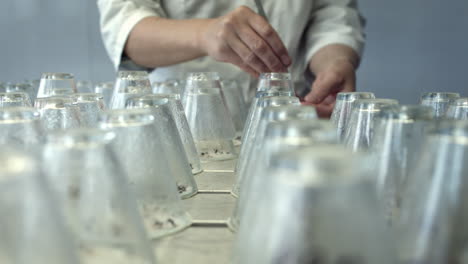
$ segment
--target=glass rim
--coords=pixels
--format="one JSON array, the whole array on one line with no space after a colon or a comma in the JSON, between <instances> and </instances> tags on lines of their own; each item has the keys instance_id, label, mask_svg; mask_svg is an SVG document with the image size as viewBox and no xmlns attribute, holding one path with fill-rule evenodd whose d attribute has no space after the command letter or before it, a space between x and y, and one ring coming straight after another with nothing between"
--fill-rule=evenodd
<instances>
[{"instance_id":1,"label":"glass rim","mask_svg":"<svg viewBox=\"0 0 468 264\"><path fill-rule=\"evenodd\" d=\"M117 79L132 80L148 80L149 82L149 75L147 71L118 71L117 75Z\"/></svg>"},{"instance_id":2,"label":"glass rim","mask_svg":"<svg viewBox=\"0 0 468 264\"><path fill-rule=\"evenodd\" d=\"M152 94L148 94L150 95L145 95L140 97L136 97L128 99L126 104L135 103L138 105L131 105L134 106L142 106L137 104L139 103L152 103L150 104L145 104L145 107L151 107L166 105L169 103L169 99L160 97L155 97L153 98ZM135 107L138 108L140 107Z\"/></svg>"},{"instance_id":3,"label":"glass rim","mask_svg":"<svg viewBox=\"0 0 468 264\"><path fill-rule=\"evenodd\" d=\"M432 107L423 105L384 105L380 110L380 112L376 118L384 119L399 120L415 121L422 120L428 121L429 120L433 120L435 117L434 112Z\"/></svg>"},{"instance_id":4,"label":"glass rim","mask_svg":"<svg viewBox=\"0 0 468 264\"><path fill-rule=\"evenodd\" d=\"M373 99L375 98L375 94L371 92L341 92L337 94L336 100L339 101L353 101L361 99ZM369 97L364 97L367 96Z\"/></svg>"},{"instance_id":5,"label":"glass rim","mask_svg":"<svg viewBox=\"0 0 468 264\"><path fill-rule=\"evenodd\" d=\"M321 119L305 120L300 120L294 119L296 120L283 120L273 121L268 123L266 129L266 137L280 134L289 131L293 129L299 129L310 132L317 131L323 131L331 134L336 133L336 129L330 121ZM338 140L338 135L336 135L336 139Z\"/></svg>"},{"instance_id":6,"label":"glass rim","mask_svg":"<svg viewBox=\"0 0 468 264\"><path fill-rule=\"evenodd\" d=\"M281 72L264 72L266 73L261 73L259 78L260 82L262 80L285 80L290 81L291 79L291 74L286 72L285 73Z\"/></svg>"},{"instance_id":7,"label":"glass rim","mask_svg":"<svg viewBox=\"0 0 468 264\"><path fill-rule=\"evenodd\" d=\"M353 102L353 108L368 108L371 106L378 106L376 105L383 107L381 106L394 105L398 105L398 101L394 99L380 98L373 98L371 99L358 99Z\"/></svg>"},{"instance_id":8,"label":"glass rim","mask_svg":"<svg viewBox=\"0 0 468 264\"><path fill-rule=\"evenodd\" d=\"M455 99L460 98L460 94L459 93L451 92L428 92L421 95L421 101L426 100L451 100Z\"/></svg>"},{"instance_id":9,"label":"glass rim","mask_svg":"<svg viewBox=\"0 0 468 264\"><path fill-rule=\"evenodd\" d=\"M461 107L468 107L468 97L462 97L458 98L454 100L450 103L450 106Z\"/></svg>"},{"instance_id":10,"label":"glass rim","mask_svg":"<svg viewBox=\"0 0 468 264\"><path fill-rule=\"evenodd\" d=\"M0 97L20 97L24 98L29 99L29 95L27 93L23 92L0 92Z\"/></svg>"},{"instance_id":11,"label":"glass rim","mask_svg":"<svg viewBox=\"0 0 468 264\"><path fill-rule=\"evenodd\" d=\"M41 102L59 102L65 104L72 104L75 102L73 97L72 96L68 96L60 95L61 96L56 96L44 97L36 98L35 103L35 104Z\"/></svg>"},{"instance_id":12,"label":"glass rim","mask_svg":"<svg viewBox=\"0 0 468 264\"><path fill-rule=\"evenodd\" d=\"M114 87L114 82L100 82L96 84L95 85L95 89L113 89Z\"/></svg>"},{"instance_id":13,"label":"glass rim","mask_svg":"<svg viewBox=\"0 0 468 264\"><path fill-rule=\"evenodd\" d=\"M103 100L103 95L99 93L75 93L70 96L78 102L87 101L96 101Z\"/></svg>"},{"instance_id":14,"label":"glass rim","mask_svg":"<svg viewBox=\"0 0 468 264\"><path fill-rule=\"evenodd\" d=\"M51 72L45 72L47 73L42 73L42 75L41 79L62 80L74 80L74 75L70 73Z\"/></svg>"}]
</instances>

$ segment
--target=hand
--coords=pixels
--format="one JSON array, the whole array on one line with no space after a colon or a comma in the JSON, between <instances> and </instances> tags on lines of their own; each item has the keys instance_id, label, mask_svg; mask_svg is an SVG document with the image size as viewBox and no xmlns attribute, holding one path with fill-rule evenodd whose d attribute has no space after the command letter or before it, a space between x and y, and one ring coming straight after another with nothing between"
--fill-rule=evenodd
<instances>
[{"instance_id":1,"label":"hand","mask_svg":"<svg viewBox=\"0 0 468 264\"><path fill-rule=\"evenodd\" d=\"M311 91L304 99L306 104L313 105L316 109L319 116L323 118L329 118L333 110L336 98L336 94L339 92L351 92L355 91L355 83L356 79L355 72L355 67L348 59L338 59L331 62L326 65L316 73L316 79L312 85Z\"/></svg>"},{"instance_id":2,"label":"hand","mask_svg":"<svg viewBox=\"0 0 468 264\"><path fill-rule=\"evenodd\" d=\"M286 72L291 60L285 47L282 41L277 33L269 23L262 17L247 7L241 6L228 14L208 21L207 25L201 29L198 40L202 49L205 53L218 61L231 63L237 66L246 72L256 77L263 72Z\"/></svg>"}]
</instances>

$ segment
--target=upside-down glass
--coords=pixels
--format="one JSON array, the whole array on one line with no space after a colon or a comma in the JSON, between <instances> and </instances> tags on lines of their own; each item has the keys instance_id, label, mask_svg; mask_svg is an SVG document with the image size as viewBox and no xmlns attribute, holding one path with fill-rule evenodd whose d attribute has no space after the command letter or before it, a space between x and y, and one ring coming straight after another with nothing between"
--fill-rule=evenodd
<instances>
[{"instance_id":1,"label":"upside-down glass","mask_svg":"<svg viewBox=\"0 0 468 264\"><path fill-rule=\"evenodd\" d=\"M74 76L68 73L43 73L40 82L39 89L37 94L37 98L43 98L47 97L56 96L70 95L77 92Z\"/></svg>"},{"instance_id":2,"label":"upside-down glass","mask_svg":"<svg viewBox=\"0 0 468 264\"><path fill-rule=\"evenodd\" d=\"M368 92L341 92L337 94L336 102L332 113L331 120L336 126L340 140L343 140L348 123L351 116L352 105L355 100L360 99L375 99L375 94Z\"/></svg>"},{"instance_id":3,"label":"upside-down glass","mask_svg":"<svg viewBox=\"0 0 468 264\"><path fill-rule=\"evenodd\" d=\"M102 94L104 102L106 107L109 107L113 92L114 86L114 82L101 82L95 85L94 92L97 93Z\"/></svg>"},{"instance_id":4,"label":"upside-down glass","mask_svg":"<svg viewBox=\"0 0 468 264\"><path fill-rule=\"evenodd\" d=\"M49 130L76 128L80 126L80 110L78 106L72 97L56 96L52 96L54 97L37 98L35 102L35 107L39 112L45 128Z\"/></svg>"},{"instance_id":5,"label":"upside-down glass","mask_svg":"<svg viewBox=\"0 0 468 264\"><path fill-rule=\"evenodd\" d=\"M359 155L354 154L340 146L334 145L321 145L279 154L272 159L269 180L264 184L265 196L256 203L257 213L243 216L235 249L234 263L250 264L293 263L366 263L394 264L395 262L391 239L385 227L377 201L374 184L368 174L362 170L363 161Z\"/></svg>"},{"instance_id":6,"label":"upside-down glass","mask_svg":"<svg viewBox=\"0 0 468 264\"><path fill-rule=\"evenodd\" d=\"M145 222L145 226L150 237L155 238L182 230L191 224L190 216L181 208L180 196L189 197L197 193L197 189L193 178L181 178L188 175L192 176L188 166L179 166L178 162L183 161L175 157L166 149L166 145L161 141L165 139L155 123L155 118L150 109L128 109L108 111L103 116L102 127L114 130L117 135L116 139L112 144L128 175L131 187L137 195L137 200Z\"/></svg>"},{"instance_id":7,"label":"upside-down glass","mask_svg":"<svg viewBox=\"0 0 468 264\"><path fill-rule=\"evenodd\" d=\"M348 126L345 133L344 144L354 151L367 150L371 143L374 133L374 120L376 115L380 112L383 107L390 105L397 105L398 101L390 99L379 99L359 99L354 102L352 107L351 116Z\"/></svg>"},{"instance_id":8,"label":"upside-down glass","mask_svg":"<svg viewBox=\"0 0 468 264\"><path fill-rule=\"evenodd\" d=\"M65 213L68 225L73 232L79 244L79 251L83 263L106 263L139 264L154 263L154 258L144 231L141 217L137 210L137 206L133 192L129 190L129 185L125 177L121 162L110 148L110 144L114 140L115 134L111 132L94 129L81 129L51 134L44 149L43 162L46 168L47 176L54 192L60 199L62 207Z\"/></svg>"},{"instance_id":9,"label":"upside-down glass","mask_svg":"<svg viewBox=\"0 0 468 264\"><path fill-rule=\"evenodd\" d=\"M0 108L0 144L14 144L18 147L24 147L30 151L42 143L44 139L44 130L40 118L40 114L34 108L18 107L13 107L9 108Z\"/></svg>"},{"instance_id":10,"label":"upside-down glass","mask_svg":"<svg viewBox=\"0 0 468 264\"><path fill-rule=\"evenodd\" d=\"M461 96L457 93L437 92L430 92L422 95L420 99L420 104L423 105L429 106L433 108L436 118L443 118L445 114L450 103Z\"/></svg>"},{"instance_id":11,"label":"upside-down glass","mask_svg":"<svg viewBox=\"0 0 468 264\"><path fill-rule=\"evenodd\" d=\"M108 107L110 109L124 109L126 105L127 100L132 98L141 96L147 94L151 94L152 90L151 85L149 78L148 73L144 71L119 71L115 84L111 101Z\"/></svg>"},{"instance_id":12,"label":"upside-down glass","mask_svg":"<svg viewBox=\"0 0 468 264\"><path fill-rule=\"evenodd\" d=\"M238 160L236 166L235 170L238 178L236 182L240 182L243 180L241 178L244 173L244 170L248 161L251 157L251 150L254 145L254 141L257 136L260 121L263 110L267 107L272 107L290 105L300 105L300 101L297 97L289 96L264 96L266 97L261 97L256 100L256 104L255 111L252 115L251 121L242 138L242 143ZM239 186L234 186L231 193L236 197L239 195Z\"/></svg>"},{"instance_id":13,"label":"upside-down glass","mask_svg":"<svg viewBox=\"0 0 468 264\"><path fill-rule=\"evenodd\" d=\"M259 200L264 194L262 186L269 180L265 172L270 164L271 157L282 151L288 151L325 143L330 144L337 144L338 140L336 130L328 120L285 120L269 122L264 132L260 138L260 150L256 159L256 166L249 171L250 175L243 184L240 192L239 199L237 199L235 208L231 216L228 220L228 226L234 232L238 230L242 216L247 209L248 206L255 207L255 201Z\"/></svg>"},{"instance_id":14,"label":"upside-down glass","mask_svg":"<svg viewBox=\"0 0 468 264\"><path fill-rule=\"evenodd\" d=\"M165 117L169 116L169 112L167 107L158 107L154 105L150 108L129 109L108 111L102 116L101 127L111 129L115 131L117 135L117 139L114 144L122 160L125 160L125 166L131 177L146 179L155 175L159 177L171 177L175 182L174 187L178 192L181 198L185 199L195 195L198 191L197 185L191 172L189 164L183 148L181 145L180 138L174 137L176 129L174 122L167 122L172 125L164 126L160 125Z\"/></svg>"},{"instance_id":15,"label":"upside-down glass","mask_svg":"<svg viewBox=\"0 0 468 264\"><path fill-rule=\"evenodd\" d=\"M23 93L27 94L31 104L33 104L37 95L37 87L34 86L28 83L13 83L8 85L7 85L5 89L5 92L10 93Z\"/></svg>"},{"instance_id":16,"label":"upside-down glass","mask_svg":"<svg viewBox=\"0 0 468 264\"><path fill-rule=\"evenodd\" d=\"M251 125L256 113L257 113L258 101L261 97L272 96L294 96L294 90L293 85L291 79L291 75L288 73L262 73L260 76L258 85L257 90L255 96L252 101L248 112L246 121L242 135L242 141L249 132Z\"/></svg>"},{"instance_id":17,"label":"upside-down glass","mask_svg":"<svg viewBox=\"0 0 468 264\"><path fill-rule=\"evenodd\" d=\"M185 113L187 118L198 153L202 162L217 160L225 160L234 159L236 155L233 144L233 140L235 136L235 130L234 125L220 93L220 89L216 88L197 88L203 84L198 83L194 85L196 82L189 79L187 85L192 85L190 89L188 88L184 91L183 101Z\"/></svg>"},{"instance_id":18,"label":"upside-down glass","mask_svg":"<svg viewBox=\"0 0 468 264\"><path fill-rule=\"evenodd\" d=\"M30 107L32 106L31 101L28 95L28 94L21 92L16 92L12 93L0 93L0 107L19 107L17 106L26 107Z\"/></svg>"},{"instance_id":19,"label":"upside-down glass","mask_svg":"<svg viewBox=\"0 0 468 264\"><path fill-rule=\"evenodd\" d=\"M226 105L230 113L233 120L236 131L236 145L239 145L242 134L247 116L247 107L241 92L240 88L235 80L222 80L221 83L222 89L225 97Z\"/></svg>"},{"instance_id":20,"label":"upside-down glass","mask_svg":"<svg viewBox=\"0 0 468 264\"><path fill-rule=\"evenodd\" d=\"M371 155L373 162L371 162L377 181L377 191L382 200L389 224L393 225L398 218L401 202L401 194L402 188L406 185L409 172L420 156L423 140L427 132L434 124L434 114L432 108L427 106L415 105L392 105L382 108L375 118L375 133L373 143L370 149Z\"/></svg>"},{"instance_id":21,"label":"upside-down glass","mask_svg":"<svg viewBox=\"0 0 468 264\"><path fill-rule=\"evenodd\" d=\"M132 100L133 107L138 107L142 108L156 106L164 107L168 107L171 116L167 121L170 119L174 120L177 130L172 133L176 134L177 133L182 141L183 146L189 163L193 174L197 174L202 172L203 170L201 166L200 161L190 129L185 115L183 107L180 100L180 96L177 94L151 94L153 95L148 95Z\"/></svg>"},{"instance_id":22,"label":"upside-down glass","mask_svg":"<svg viewBox=\"0 0 468 264\"><path fill-rule=\"evenodd\" d=\"M446 113L446 117L451 119L460 120L468 120L468 98L464 97L465 98L459 98L452 101L449 105Z\"/></svg>"},{"instance_id":23,"label":"upside-down glass","mask_svg":"<svg viewBox=\"0 0 468 264\"><path fill-rule=\"evenodd\" d=\"M80 126L85 127L98 127L98 119L100 114L104 109L104 103L102 95L97 93L77 93L72 96L74 103L78 106L80 113Z\"/></svg>"},{"instance_id":24,"label":"upside-down glass","mask_svg":"<svg viewBox=\"0 0 468 264\"><path fill-rule=\"evenodd\" d=\"M261 151L260 147L265 133L266 128L269 122L287 120L310 120L317 119L317 115L315 108L297 105L297 98L293 97L265 97L259 100L259 102L262 106L258 108L260 111L260 116L256 130L250 130L255 133L248 135L244 141L243 152L244 156L240 156L238 165L236 169L237 175L237 179L231 193L235 196L239 196L240 190L243 186L246 180L250 177L253 170L256 165L256 157Z\"/></svg>"},{"instance_id":25,"label":"upside-down glass","mask_svg":"<svg viewBox=\"0 0 468 264\"><path fill-rule=\"evenodd\" d=\"M467 247L468 229L466 223L468 219L468 205L467 201L468 185L467 177L468 173L468 123L464 121L447 121L440 123L438 128L431 132L426 138L421 155L409 180L403 197L401 214L398 225L398 239L399 253L402 263L425 263L429 264L442 263L462 263L463 254Z\"/></svg>"},{"instance_id":26,"label":"upside-down glass","mask_svg":"<svg viewBox=\"0 0 468 264\"><path fill-rule=\"evenodd\" d=\"M2 145L0 152L0 264L24 264L28 263L53 264L61 264L65 263L78 264L78 258L76 254L74 242L65 226L63 217L57 209L57 202L51 194L43 176L38 162L32 156L7 145Z\"/></svg>"}]
</instances>

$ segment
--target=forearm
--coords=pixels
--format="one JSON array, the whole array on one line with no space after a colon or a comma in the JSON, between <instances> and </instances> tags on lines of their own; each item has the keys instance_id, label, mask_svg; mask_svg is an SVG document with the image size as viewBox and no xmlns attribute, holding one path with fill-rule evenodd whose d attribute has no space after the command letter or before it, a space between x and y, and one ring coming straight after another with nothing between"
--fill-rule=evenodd
<instances>
[{"instance_id":1,"label":"forearm","mask_svg":"<svg viewBox=\"0 0 468 264\"><path fill-rule=\"evenodd\" d=\"M153 68L175 64L195 59L206 55L199 42L199 35L200 29L208 23L210 19L201 19L179 20L168 19L156 17L149 17L140 21L133 29L130 33L125 46L125 54L129 57L136 63L143 66Z\"/></svg>"},{"instance_id":2,"label":"forearm","mask_svg":"<svg viewBox=\"0 0 468 264\"><path fill-rule=\"evenodd\" d=\"M322 71L326 69L335 62L343 60L348 62L353 65L355 69L359 66L360 59L357 53L353 49L348 46L341 44L332 44L323 47L314 54L311 59L309 66L310 71L316 75Z\"/></svg>"}]
</instances>

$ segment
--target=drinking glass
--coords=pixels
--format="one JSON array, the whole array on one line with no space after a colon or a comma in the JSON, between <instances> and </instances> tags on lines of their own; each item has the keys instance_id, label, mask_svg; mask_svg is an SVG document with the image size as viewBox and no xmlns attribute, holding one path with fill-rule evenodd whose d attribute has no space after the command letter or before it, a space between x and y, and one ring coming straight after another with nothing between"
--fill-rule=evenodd
<instances>
[{"instance_id":1,"label":"drinking glass","mask_svg":"<svg viewBox=\"0 0 468 264\"><path fill-rule=\"evenodd\" d=\"M280 153L272 158L269 176L263 187L265 194L263 198L256 201L256 214L244 214L237 238L233 263L253 264L269 263L374 263L391 264L396 263L391 238L384 224L377 200L374 184L368 174L362 169L364 161L360 156L337 145L320 145L293 151Z\"/></svg>"},{"instance_id":2,"label":"drinking glass","mask_svg":"<svg viewBox=\"0 0 468 264\"><path fill-rule=\"evenodd\" d=\"M77 92L74 76L68 73L43 73L41 78L37 95L37 98L43 98L47 97L56 96L70 95Z\"/></svg>"},{"instance_id":3,"label":"drinking glass","mask_svg":"<svg viewBox=\"0 0 468 264\"><path fill-rule=\"evenodd\" d=\"M103 111L105 107L103 98L101 94L95 93L76 93L72 97L80 112L80 125L83 127L98 127L98 122L99 114Z\"/></svg>"},{"instance_id":4,"label":"drinking glass","mask_svg":"<svg viewBox=\"0 0 468 264\"><path fill-rule=\"evenodd\" d=\"M197 192L195 182L190 182L193 178L181 179L181 176L191 175L188 166L180 166L178 162L185 161L180 157L174 157L167 149L165 144L161 141L165 139L159 132L154 115L150 109L128 109L124 110L114 110L103 113L102 127L115 131L117 136L112 146L122 164L124 170L128 175L130 186L136 194L139 207L144 219L146 229L150 237L155 238L182 230L191 224L190 216L183 210L179 196L191 196Z\"/></svg>"},{"instance_id":5,"label":"drinking glass","mask_svg":"<svg viewBox=\"0 0 468 264\"><path fill-rule=\"evenodd\" d=\"M461 96L457 93L441 92L430 92L422 95L420 99L420 104L423 105L429 106L433 108L436 118L443 118L445 114L450 103Z\"/></svg>"},{"instance_id":6,"label":"drinking glass","mask_svg":"<svg viewBox=\"0 0 468 264\"><path fill-rule=\"evenodd\" d=\"M183 98L184 109L201 162L206 162L216 160L225 160L234 159L236 155L233 144L233 140L235 136L235 130L234 125L220 93L220 89L216 88L200 88L204 85L205 81L200 83L189 79L187 85Z\"/></svg>"},{"instance_id":7,"label":"drinking glass","mask_svg":"<svg viewBox=\"0 0 468 264\"><path fill-rule=\"evenodd\" d=\"M248 112L246 121L242 135L242 142L245 137L249 132L251 125L255 115L254 113L257 113L258 101L260 98L268 96L294 96L294 90L293 85L291 79L291 75L288 73L261 73L255 96L252 101Z\"/></svg>"},{"instance_id":8,"label":"drinking glass","mask_svg":"<svg viewBox=\"0 0 468 264\"><path fill-rule=\"evenodd\" d=\"M26 107L30 107L32 106L31 101L28 95L28 94L21 92L17 92L13 93L0 93L0 107L19 107L17 106Z\"/></svg>"},{"instance_id":9,"label":"drinking glass","mask_svg":"<svg viewBox=\"0 0 468 264\"><path fill-rule=\"evenodd\" d=\"M151 95L141 97L128 100L128 108L145 109L151 110L154 120L157 136L163 145L161 149L168 160L174 162L169 164L176 179L179 192L182 198L188 198L196 194L198 189L192 173L193 166L189 162L176 124L170 107L169 106L169 100L164 98L155 97Z\"/></svg>"},{"instance_id":10,"label":"drinking glass","mask_svg":"<svg viewBox=\"0 0 468 264\"><path fill-rule=\"evenodd\" d=\"M388 223L393 224L397 220L401 204L401 194L402 188L406 185L410 170L415 162L419 159L424 138L428 131L434 124L434 114L431 107L419 105L393 105L382 108L375 118L375 133L373 142L370 148L373 170L377 180L377 190L382 200L387 216Z\"/></svg>"},{"instance_id":11,"label":"drinking glass","mask_svg":"<svg viewBox=\"0 0 468 264\"><path fill-rule=\"evenodd\" d=\"M463 97L465 98L459 98L452 101L449 105L446 113L446 117L451 119L462 120L468 120L468 97Z\"/></svg>"},{"instance_id":12,"label":"drinking glass","mask_svg":"<svg viewBox=\"0 0 468 264\"><path fill-rule=\"evenodd\" d=\"M247 138L244 143L244 151L245 155L240 160L237 172L237 180L232 190L233 196L239 196L240 190L246 180L252 175L251 173L256 165L254 156L261 152L260 144L263 139L267 125L270 122L286 120L310 120L317 119L317 114L314 108L309 106L291 105L287 105L291 102L295 102L296 97L264 97L259 101L272 106L263 107L259 108L261 112L257 128L254 134L252 134L251 138ZM289 101L293 98L293 101Z\"/></svg>"},{"instance_id":13,"label":"drinking glass","mask_svg":"<svg viewBox=\"0 0 468 264\"><path fill-rule=\"evenodd\" d=\"M444 121L431 131L424 141L424 145L419 158L406 187L403 197L401 213L397 227L399 254L402 263L461 263L467 247L468 229L466 223L468 219L468 206L467 202L468 184L467 178L468 172L468 123L464 121Z\"/></svg>"},{"instance_id":14,"label":"drinking glass","mask_svg":"<svg viewBox=\"0 0 468 264\"><path fill-rule=\"evenodd\" d=\"M152 90L149 78L148 73L144 71L119 71L113 92L112 98L108 108L111 109L124 109L126 105L127 100L131 98L138 97L147 94L151 94Z\"/></svg>"},{"instance_id":15,"label":"drinking glass","mask_svg":"<svg viewBox=\"0 0 468 264\"><path fill-rule=\"evenodd\" d=\"M5 92L8 93L23 93L27 94L30 101L30 104L33 104L35 100L37 93L37 87L30 85L32 84L26 83L11 83L5 87Z\"/></svg>"},{"instance_id":16,"label":"drinking glass","mask_svg":"<svg viewBox=\"0 0 468 264\"><path fill-rule=\"evenodd\" d=\"M269 122L260 139L258 155L255 161L255 166L248 172L250 176L243 182L239 192L239 199L236 200L236 204L232 214L228 221L228 226L234 233L239 229L240 221L248 206L255 206L254 202L262 198L264 194L263 184L270 179L264 173L267 169L273 156L281 151L286 151L299 149L310 146L322 144L337 144L338 140L336 130L328 120L311 120L290 119L286 120Z\"/></svg>"},{"instance_id":17,"label":"drinking glass","mask_svg":"<svg viewBox=\"0 0 468 264\"><path fill-rule=\"evenodd\" d=\"M179 134L180 138L182 141L183 147L193 174L197 174L202 172L203 170L200 163L200 159L198 155L192 135L188 124L180 98L179 94L151 94L153 95L148 95L132 100L133 106L131 107L138 107L142 108L147 107L151 108L152 106L167 107L171 117L168 117L168 119L174 120L177 130L173 132L175 136L175 134Z\"/></svg>"},{"instance_id":18,"label":"drinking glass","mask_svg":"<svg viewBox=\"0 0 468 264\"><path fill-rule=\"evenodd\" d=\"M374 132L374 117L381 111L382 107L390 105L396 105L399 103L395 100L389 99L378 99L359 99L354 102L352 107L351 116L348 127L345 133L344 144L354 151L367 150L370 145L371 144Z\"/></svg>"},{"instance_id":19,"label":"drinking glass","mask_svg":"<svg viewBox=\"0 0 468 264\"><path fill-rule=\"evenodd\" d=\"M238 177L238 181L242 181L241 177L242 177L247 162L250 157L251 149L253 147L254 141L257 136L260 120L263 110L267 107L272 107L288 105L300 105L299 99L297 97L287 96L267 96L258 98L256 107L251 120L248 127L245 132L243 138L239 156L236 166L235 170ZM231 193L236 197L239 195L239 188L234 187Z\"/></svg>"},{"instance_id":20,"label":"drinking glass","mask_svg":"<svg viewBox=\"0 0 468 264\"><path fill-rule=\"evenodd\" d=\"M58 96L52 96L54 97L37 98L35 102L35 107L39 112L43 123L46 129L49 130L76 128L80 126L80 110L77 104L72 97Z\"/></svg>"},{"instance_id":21,"label":"drinking glass","mask_svg":"<svg viewBox=\"0 0 468 264\"><path fill-rule=\"evenodd\" d=\"M13 107L9 108L0 108L0 144L13 144L19 147L23 147L29 150L38 146L43 143L45 131L44 130L41 122L39 113L34 108L18 107Z\"/></svg>"},{"instance_id":22,"label":"drinking glass","mask_svg":"<svg viewBox=\"0 0 468 264\"><path fill-rule=\"evenodd\" d=\"M113 92L114 86L114 82L99 82L101 83L97 83L94 89L94 92L97 93L102 94L104 102L106 107L109 107Z\"/></svg>"},{"instance_id":23,"label":"drinking glass","mask_svg":"<svg viewBox=\"0 0 468 264\"><path fill-rule=\"evenodd\" d=\"M51 134L44 149L43 160L49 181L55 194L60 198L61 206L65 213L68 225L72 230L79 244L79 252L83 263L104 263L139 264L154 263L154 257L146 236L133 192L130 188L124 174L125 170L120 166L122 162L109 146L116 136L113 132L94 129L81 128L79 129L59 132Z\"/></svg>"},{"instance_id":24,"label":"drinking glass","mask_svg":"<svg viewBox=\"0 0 468 264\"><path fill-rule=\"evenodd\" d=\"M352 105L355 100L362 99L375 99L375 94L368 92L341 92L337 94L336 102L332 113L331 120L336 126L340 140L344 140L345 132L351 116Z\"/></svg>"},{"instance_id":25,"label":"drinking glass","mask_svg":"<svg viewBox=\"0 0 468 264\"><path fill-rule=\"evenodd\" d=\"M33 156L8 145L2 145L0 152L0 264L36 263L61 264L66 263L79 264L75 249L75 244L69 231L65 227L63 215L57 210L57 202L52 195L47 184L37 161Z\"/></svg>"}]
</instances>

